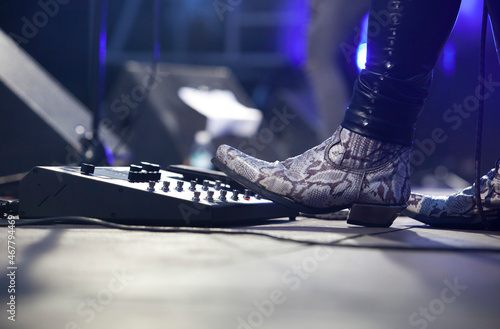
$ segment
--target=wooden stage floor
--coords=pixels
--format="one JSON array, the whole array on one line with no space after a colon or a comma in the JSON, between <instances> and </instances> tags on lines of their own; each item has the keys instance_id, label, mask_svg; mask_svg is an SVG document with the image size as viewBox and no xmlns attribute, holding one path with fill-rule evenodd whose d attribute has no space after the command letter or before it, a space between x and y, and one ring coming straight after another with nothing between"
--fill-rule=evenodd
<instances>
[{"instance_id":1,"label":"wooden stage floor","mask_svg":"<svg viewBox=\"0 0 500 329\"><path fill-rule=\"evenodd\" d=\"M321 243L317 245L286 241L264 236L218 234L138 232L83 225L63 225L18 227L15 232L17 268L15 272L16 322L9 321L7 309L9 279L7 267L7 228L0 229L2 275L0 281L0 294L3 307L0 328L46 329L89 328L95 329L126 328L321 328L394 329L411 328L465 328L498 329L500 324L500 232L472 231L455 231L431 228L405 217L399 217L391 228L365 228L347 225L345 221L324 220L299 217L297 221L277 220L265 225L234 228L230 230L249 230L279 237Z\"/></svg>"}]
</instances>

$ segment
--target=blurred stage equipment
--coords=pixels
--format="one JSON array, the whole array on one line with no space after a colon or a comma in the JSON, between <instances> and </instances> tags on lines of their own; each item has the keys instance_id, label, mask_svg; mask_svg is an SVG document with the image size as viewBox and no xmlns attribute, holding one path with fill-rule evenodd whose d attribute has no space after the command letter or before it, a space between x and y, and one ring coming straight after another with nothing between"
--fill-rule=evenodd
<instances>
[{"instance_id":1,"label":"blurred stage equipment","mask_svg":"<svg viewBox=\"0 0 500 329\"><path fill-rule=\"evenodd\" d=\"M56 217L61 216L85 216L123 224L191 226L216 226L222 224L231 224L266 219L288 217L292 220L297 216L297 212L263 198L242 187L220 172L200 170L185 166L175 166L163 171L159 165L143 162L142 165L133 165L129 167L96 167L85 163L80 167L37 167L30 171L20 183L20 218Z\"/></svg>"},{"instance_id":2,"label":"blurred stage equipment","mask_svg":"<svg viewBox=\"0 0 500 329\"><path fill-rule=\"evenodd\" d=\"M155 69L148 63L128 62L108 98L106 119L112 123L120 137L130 147L132 162L144 159L164 165L183 163L189 157L197 132L206 130L213 140L228 137L248 138L256 134L262 120L261 112L253 108L253 104L230 70L225 67L204 67L180 65L159 64ZM120 151L120 145L113 152Z\"/></svg>"},{"instance_id":3,"label":"blurred stage equipment","mask_svg":"<svg viewBox=\"0 0 500 329\"><path fill-rule=\"evenodd\" d=\"M29 171L33 167L37 165L66 165L80 162L82 150L81 140L86 134L95 133L92 128L93 121L90 111L73 96L61 85L42 67L10 38L7 34L0 29L0 95L2 111L0 149L4 158L0 163L0 177ZM99 133L107 148L114 148L119 140L104 120L98 127ZM126 152L128 146L124 145L121 149Z\"/></svg>"}]
</instances>

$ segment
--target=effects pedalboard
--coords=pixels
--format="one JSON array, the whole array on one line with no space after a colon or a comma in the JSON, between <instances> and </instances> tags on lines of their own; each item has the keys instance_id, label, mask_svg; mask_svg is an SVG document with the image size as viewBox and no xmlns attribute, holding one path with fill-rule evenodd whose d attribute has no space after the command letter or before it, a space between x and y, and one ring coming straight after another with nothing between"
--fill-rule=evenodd
<instances>
[{"instance_id":1,"label":"effects pedalboard","mask_svg":"<svg viewBox=\"0 0 500 329\"><path fill-rule=\"evenodd\" d=\"M285 217L294 220L298 213L257 195L237 183L221 172L210 170L203 170L181 165L171 166L166 170L161 170L159 165L144 162L128 167L95 167L86 163L79 167L57 167L41 166L33 168L20 182L19 218L38 218L72 216L80 216L96 218L117 223L138 225L189 226L214 226Z\"/></svg>"}]
</instances>

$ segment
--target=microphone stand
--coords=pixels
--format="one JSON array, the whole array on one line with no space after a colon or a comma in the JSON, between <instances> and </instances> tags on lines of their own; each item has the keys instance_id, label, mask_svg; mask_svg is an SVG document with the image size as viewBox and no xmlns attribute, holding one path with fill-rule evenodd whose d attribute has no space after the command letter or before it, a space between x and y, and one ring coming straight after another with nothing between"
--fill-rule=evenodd
<instances>
[{"instance_id":1,"label":"microphone stand","mask_svg":"<svg viewBox=\"0 0 500 329\"><path fill-rule=\"evenodd\" d=\"M89 65L90 99L90 106L93 115L91 131L85 131L80 141L82 148L80 158L80 163L88 163L96 165L109 165L105 148L99 136L99 128L102 116L105 94L105 69L106 55L107 33L107 0L90 0L89 51L90 58Z\"/></svg>"}]
</instances>

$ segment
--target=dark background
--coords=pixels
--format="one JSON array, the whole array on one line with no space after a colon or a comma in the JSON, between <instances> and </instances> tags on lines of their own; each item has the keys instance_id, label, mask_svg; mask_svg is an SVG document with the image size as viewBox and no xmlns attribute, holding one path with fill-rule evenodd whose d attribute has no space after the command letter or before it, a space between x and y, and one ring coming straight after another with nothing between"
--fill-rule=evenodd
<instances>
[{"instance_id":1,"label":"dark background","mask_svg":"<svg viewBox=\"0 0 500 329\"><path fill-rule=\"evenodd\" d=\"M222 65L230 67L258 108L267 113L276 105L276 93L285 88L304 98L304 104L309 104L311 113L315 113L314 104L303 69L306 59L308 8L308 0L245 0L219 17L213 0L163 0L161 15L161 62L195 65ZM449 43L446 54L441 57L435 71L433 88L418 126L416 139L424 144L435 129L442 129L447 137L444 142L424 150L414 147L426 155L422 162L414 160L414 184L451 185L455 174L470 182L473 177L476 111L455 129L443 119L443 114L455 104L461 104L467 96L474 95L479 69L480 1L464 1L464 7ZM59 6L59 12L48 20L46 26L39 28L38 33L21 46L83 103L91 108L90 57L90 1L73 0ZM108 91L112 88L125 62L129 60L153 61L153 1L127 1L109 0L108 5L108 40L106 70L106 87ZM492 167L499 154L500 87L486 102L483 160L483 172ZM41 8L38 1L1 1L0 6L0 28L7 32L22 35L23 17L31 21ZM492 74L492 81L500 81L499 67L492 38L489 32L486 48L487 54L487 75ZM340 56L332 60L344 61L346 80L353 81L357 68L350 65ZM313 146L318 142L312 139L303 146ZM450 56L455 62L450 69ZM237 19L245 24L234 25ZM346 40L352 40L352 36L346 36Z\"/></svg>"}]
</instances>

